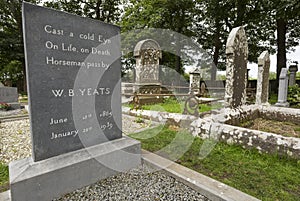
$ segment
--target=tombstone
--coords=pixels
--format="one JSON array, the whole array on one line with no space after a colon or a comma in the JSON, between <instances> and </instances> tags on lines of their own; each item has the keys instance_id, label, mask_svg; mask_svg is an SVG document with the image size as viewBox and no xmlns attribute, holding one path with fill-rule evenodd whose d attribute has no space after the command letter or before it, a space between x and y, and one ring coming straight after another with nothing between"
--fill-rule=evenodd
<instances>
[{"instance_id":1,"label":"tombstone","mask_svg":"<svg viewBox=\"0 0 300 201\"><path fill-rule=\"evenodd\" d=\"M20 109L20 103L18 101L18 93L17 88L13 87L8 87L2 86L4 87L0 87L0 102L3 102L9 104L12 109Z\"/></svg>"},{"instance_id":2,"label":"tombstone","mask_svg":"<svg viewBox=\"0 0 300 201\"><path fill-rule=\"evenodd\" d=\"M291 64L289 68L290 73L289 82L289 86L294 86L296 83L296 74L298 70L297 62L295 62Z\"/></svg>"},{"instance_id":3,"label":"tombstone","mask_svg":"<svg viewBox=\"0 0 300 201\"><path fill-rule=\"evenodd\" d=\"M247 39L243 26L235 28L231 31L227 40L226 47L226 74L225 97L225 107L236 108L245 104L246 102L246 96L247 74L247 68L248 48Z\"/></svg>"},{"instance_id":4,"label":"tombstone","mask_svg":"<svg viewBox=\"0 0 300 201\"><path fill-rule=\"evenodd\" d=\"M109 176L128 170L139 165L141 161L140 150L140 143L129 138L122 137L121 118L121 97L120 28L97 20L93 20L23 2L23 26L27 79L32 146L32 157L13 162L9 164L11 194L12 201L21 200L27 201L44 200L51 200L79 188L89 185Z\"/></svg>"},{"instance_id":5,"label":"tombstone","mask_svg":"<svg viewBox=\"0 0 300 201\"><path fill-rule=\"evenodd\" d=\"M201 75L200 68L196 68L198 67L195 68L189 73L190 77L190 93L194 92L193 93L193 94L198 95L200 94L200 87Z\"/></svg>"},{"instance_id":6,"label":"tombstone","mask_svg":"<svg viewBox=\"0 0 300 201\"><path fill-rule=\"evenodd\" d=\"M288 86L288 75L287 68L282 68L281 71L279 79L278 99L277 103L275 105L279 107L288 107L289 105L288 101L287 103Z\"/></svg>"},{"instance_id":7,"label":"tombstone","mask_svg":"<svg viewBox=\"0 0 300 201\"><path fill-rule=\"evenodd\" d=\"M150 39L146 39L138 42L134 49L134 55L136 59L135 78L135 90L136 92L145 93L153 93L155 94L160 93L160 88L161 84L159 80L159 59L162 58L162 52L160 47L158 43L154 40Z\"/></svg>"},{"instance_id":8,"label":"tombstone","mask_svg":"<svg viewBox=\"0 0 300 201\"><path fill-rule=\"evenodd\" d=\"M270 61L270 57L268 51L263 51L258 58L258 72L257 83L256 100L256 104L260 105L263 104L268 104L269 92L269 77Z\"/></svg>"}]
</instances>

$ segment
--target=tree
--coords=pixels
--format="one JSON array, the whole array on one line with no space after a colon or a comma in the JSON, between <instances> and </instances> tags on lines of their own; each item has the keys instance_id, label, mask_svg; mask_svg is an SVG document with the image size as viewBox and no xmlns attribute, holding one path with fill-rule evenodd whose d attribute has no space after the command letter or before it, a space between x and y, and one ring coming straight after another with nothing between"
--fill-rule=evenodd
<instances>
[{"instance_id":1,"label":"tree","mask_svg":"<svg viewBox=\"0 0 300 201\"><path fill-rule=\"evenodd\" d=\"M16 79L23 79L23 90L25 91L27 90L26 86L25 67L23 42L22 33L22 19L21 10L22 0L0 0L0 63L1 73L0 79L3 81L8 80L12 81L16 81ZM38 3L38 0L32 0L28 2L34 3Z\"/></svg>"},{"instance_id":2,"label":"tree","mask_svg":"<svg viewBox=\"0 0 300 201\"><path fill-rule=\"evenodd\" d=\"M44 7L45 6L53 8L71 13L82 16L87 17L109 23L115 23L119 22L121 13L120 4L121 6L121 0L60 0L56 1L49 1L44 3Z\"/></svg>"},{"instance_id":3,"label":"tree","mask_svg":"<svg viewBox=\"0 0 300 201\"><path fill-rule=\"evenodd\" d=\"M163 51L163 63L175 69L179 73L183 74L183 68L182 61L179 55L181 55L181 42L180 34L188 36L193 36L194 33L191 30L193 19L193 15L195 7L195 1L191 0L179 0L175 1L167 0L141 0L137 1L131 0L125 8L125 13L123 17L121 24L123 32L138 29L154 28L169 29L178 33L180 33L174 37L178 37L174 41L175 55Z\"/></svg>"}]
</instances>

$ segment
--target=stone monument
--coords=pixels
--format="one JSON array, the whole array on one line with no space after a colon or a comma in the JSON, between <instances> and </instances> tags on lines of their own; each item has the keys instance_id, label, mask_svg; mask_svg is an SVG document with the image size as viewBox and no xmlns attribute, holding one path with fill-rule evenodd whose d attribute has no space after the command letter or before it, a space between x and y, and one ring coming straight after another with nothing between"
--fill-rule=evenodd
<instances>
[{"instance_id":1,"label":"stone monument","mask_svg":"<svg viewBox=\"0 0 300 201\"><path fill-rule=\"evenodd\" d=\"M265 52L262 52L258 59L258 72L257 83L256 100L256 104L260 105L263 104L268 104L269 92L269 77L270 61L270 57L268 51L263 51Z\"/></svg>"},{"instance_id":2,"label":"stone monument","mask_svg":"<svg viewBox=\"0 0 300 201\"><path fill-rule=\"evenodd\" d=\"M298 70L297 62L293 62L293 64L292 62L289 68L290 75L289 80L289 86L294 86L296 83L296 74Z\"/></svg>"},{"instance_id":3,"label":"stone monument","mask_svg":"<svg viewBox=\"0 0 300 201\"><path fill-rule=\"evenodd\" d=\"M122 137L121 119L121 97L120 28L97 20L93 20L23 2L23 28L29 102L29 108L32 142L32 157L10 163L9 168L12 201L36 201L51 200L64 194L120 172L136 167L141 162L140 149L140 143L127 137Z\"/></svg>"},{"instance_id":4,"label":"stone monument","mask_svg":"<svg viewBox=\"0 0 300 201\"><path fill-rule=\"evenodd\" d=\"M160 47L158 43L154 40L150 39L146 39L138 42L134 49L134 55L136 59L135 78L135 91L139 93L158 94L160 93L161 85L160 81L159 80L159 61L162 57L162 52Z\"/></svg>"},{"instance_id":5,"label":"stone monument","mask_svg":"<svg viewBox=\"0 0 300 201\"><path fill-rule=\"evenodd\" d=\"M20 103L18 101L18 93L17 88L13 87L10 87L0 86L0 102L3 102L9 104L12 109L19 109L20 107Z\"/></svg>"},{"instance_id":6,"label":"stone monument","mask_svg":"<svg viewBox=\"0 0 300 201\"><path fill-rule=\"evenodd\" d=\"M282 68L281 71L279 79L278 99L277 103L274 105L281 107L288 107L289 105L288 101L287 103L288 86L288 75L287 68Z\"/></svg>"},{"instance_id":7,"label":"stone monument","mask_svg":"<svg viewBox=\"0 0 300 201\"><path fill-rule=\"evenodd\" d=\"M225 107L236 108L245 104L246 102L246 96L247 74L247 70L248 48L247 39L243 26L235 28L231 31L227 40L226 47L226 75L225 98Z\"/></svg>"},{"instance_id":8,"label":"stone monument","mask_svg":"<svg viewBox=\"0 0 300 201\"><path fill-rule=\"evenodd\" d=\"M190 77L190 92L192 92L196 95L199 95L200 93L200 87L201 75L200 68L193 68L191 72L189 73Z\"/></svg>"}]
</instances>

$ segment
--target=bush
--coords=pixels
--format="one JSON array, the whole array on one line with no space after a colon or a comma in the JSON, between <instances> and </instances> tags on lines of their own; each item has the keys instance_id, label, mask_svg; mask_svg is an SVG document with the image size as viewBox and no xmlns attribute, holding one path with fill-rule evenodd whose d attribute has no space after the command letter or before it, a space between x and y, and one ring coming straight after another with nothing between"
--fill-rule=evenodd
<instances>
[{"instance_id":1,"label":"bush","mask_svg":"<svg viewBox=\"0 0 300 201\"><path fill-rule=\"evenodd\" d=\"M300 109L300 88L297 84L293 86L289 86L288 91L288 102L289 102L291 106L299 107Z\"/></svg>"}]
</instances>

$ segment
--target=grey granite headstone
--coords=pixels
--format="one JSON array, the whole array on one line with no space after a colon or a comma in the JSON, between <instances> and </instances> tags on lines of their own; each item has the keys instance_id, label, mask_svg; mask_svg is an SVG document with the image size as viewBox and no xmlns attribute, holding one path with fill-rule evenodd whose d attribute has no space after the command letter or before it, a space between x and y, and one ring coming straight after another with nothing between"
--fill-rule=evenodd
<instances>
[{"instance_id":1,"label":"grey granite headstone","mask_svg":"<svg viewBox=\"0 0 300 201\"><path fill-rule=\"evenodd\" d=\"M265 52L262 52L258 59L258 72L257 83L256 100L256 104L266 104L268 103L269 93L269 77L270 61L270 57L268 51L263 51Z\"/></svg>"},{"instance_id":2,"label":"grey granite headstone","mask_svg":"<svg viewBox=\"0 0 300 201\"><path fill-rule=\"evenodd\" d=\"M281 71L279 79L278 99L277 103L274 105L281 107L288 107L289 105L288 101L287 103L288 84L288 72L287 68L282 68Z\"/></svg>"},{"instance_id":3,"label":"grey granite headstone","mask_svg":"<svg viewBox=\"0 0 300 201\"><path fill-rule=\"evenodd\" d=\"M289 68L290 73L289 82L289 86L294 86L296 83L296 74L298 70L298 67L296 62L294 63L292 63Z\"/></svg>"},{"instance_id":4,"label":"grey granite headstone","mask_svg":"<svg viewBox=\"0 0 300 201\"><path fill-rule=\"evenodd\" d=\"M93 20L29 4L24 4L23 21L25 48L28 88L33 155L34 161L38 161L72 151L106 142L114 139L121 138L121 108L120 75L121 71L120 56L120 28L97 20Z\"/></svg>"},{"instance_id":5,"label":"grey granite headstone","mask_svg":"<svg viewBox=\"0 0 300 201\"><path fill-rule=\"evenodd\" d=\"M243 26L235 28L231 31L227 40L226 47L226 74L225 97L225 107L235 108L243 105L246 101L246 95L247 73L248 46L246 35Z\"/></svg>"},{"instance_id":6,"label":"grey granite headstone","mask_svg":"<svg viewBox=\"0 0 300 201\"><path fill-rule=\"evenodd\" d=\"M37 6L23 2L23 24L29 98L31 131L33 143L33 157L11 162L9 165L11 201L48 201L118 173L126 171L137 166L141 163L141 153L140 142L121 135L121 130L120 55L120 48L119 27L58 11Z\"/></svg>"}]
</instances>

